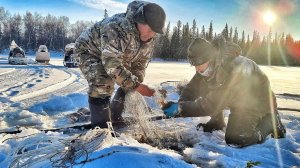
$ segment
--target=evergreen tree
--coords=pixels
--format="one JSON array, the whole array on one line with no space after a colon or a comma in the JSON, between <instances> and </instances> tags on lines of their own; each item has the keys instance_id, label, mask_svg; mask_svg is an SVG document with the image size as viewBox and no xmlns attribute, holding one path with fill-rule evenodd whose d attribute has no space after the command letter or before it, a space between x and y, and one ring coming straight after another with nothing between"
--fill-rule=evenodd
<instances>
[{"instance_id":1,"label":"evergreen tree","mask_svg":"<svg viewBox=\"0 0 300 168\"><path fill-rule=\"evenodd\" d=\"M170 34L170 21L168 24L165 32L163 38L162 52L161 54L162 58L169 58L170 56L170 42L169 38Z\"/></svg>"},{"instance_id":2,"label":"evergreen tree","mask_svg":"<svg viewBox=\"0 0 300 168\"><path fill-rule=\"evenodd\" d=\"M265 36L264 35L261 43L261 45L267 45L268 43L268 39L267 41Z\"/></svg>"},{"instance_id":3,"label":"evergreen tree","mask_svg":"<svg viewBox=\"0 0 300 168\"><path fill-rule=\"evenodd\" d=\"M174 55L176 59L179 59L180 57L180 50L179 52L180 48L180 44L182 36L182 32L181 28L182 26L182 22L179 20L177 23L177 28L176 37L175 44L175 48L174 52L175 51Z\"/></svg>"},{"instance_id":4,"label":"evergreen tree","mask_svg":"<svg viewBox=\"0 0 300 168\"><path fill-rule=\"evenodd\" d=\"M282 46L283 45L285 44L285 36L284 31L281 36L280 42Z\"/></svg>"},{"instance_id":5,"label":"evergreen tree","mask_svg":"<svg viewBox=\"0 0 300 168\"><path fill-rule=\"evenodd\" d=\"M209 42L210 41L213 39L213 27L212 22L211 20L209 28L208 35L206 38Z\"/></svg>"},{"instance_id":6,"label":"evergreen tree","mask_svg":"<svg viewBox=\"0 0 300 168\"><path fill-rule=\"evenodd\" d=\"M109 17L108 14L107 10L105 8L104 13L104 18L108 18Z\"/></svg>"},{"instance_id":7,"label":"evergreen tree","mask_svg":"<svg viewBox=\"0 0 300 168\"><path fill-rule=\"evenodd\" d=\"M169 58L174 58L172 59L177 58L175 57L177 48L176 47L177 42L178 38L177 35L178 29L179 28L175 27L173 28L173 32L170 43L170 54Z\"/></svg>"},{"instance_id":8,"label":"evergreen tree","mask_svg":"<svg viewBox=\"0 0 300 168\"><path fill-rule=\"evenodd\" d=\"M286 46L292 46L294 44L294 40L292 36L290 35L292 34L287 34L286 38L285 42L286 41L285 45L286 43Z\"/></svg>"},{"instance_id":9,"label":"evergreen tree","mask_svg":"<svg viewBox=\"0 0 300 168\"><path fill-rule=\"evenodd\" d=\"M257 32L257 38L256 36L257 40L258 45L259 44L261 40L260 41L261 37L260 39L260 34L261 33Z\"/></svg>"},{"instance_id":10,"label":"evergreen tree","mask_svg":"<svg viewBox=\"0 0 300 168\"><path fill-rule=\"evenodd\" d=\"M276 31L275 36L273 43L277 44L278 42L279 44L278 35Z\"/></svg>"},{"instance_id":11,"label":"evergreen tree","mask_svg":"<svg viewBox=\"0 0 300 168\"><path fill-rule=\"evenodd\" d=\"M247 38L247 44L248 46L251 42L250 41L250 37L248 33Z\"/></svg>"},{"instance_id":12,"label":"evergreen tree","mask_svg":"<svg viewBox=\"0 0 300 168\"><path fill-rule=\"evenodd\" d=\"M248 33L247 37L246 46L245 44L245 49L243 49L242 53L243 51L243 55L246 55L244 56L249 57L249 52L251 45L250 37Z\"/></svg>"},{"instance_id":13,"label":"evergreen tree","mask_svg":"<svg viewBox=\"0 0 300 168\"><path fill-rule=\"evenodd\" d=\"M154 58L159 57L157 58L162 58L163 45L164 39L164 35L160 34L158 34L155 39L154 46L153 55L152 57Z\"/></svg>"},{"instance_id":14,"label":"evergreen tree","mask_svg":"<svg viewBox=\"0 0 300 168\"><path fill-rule=\"evenodd\" d=\"M201 32L200 37L206 39L205 29L204 24L202 27L202 31Z\"/></svg>"},{"instance_id":15,"label":"evergreen tree","mask_svg":"<svg viewBox=\"0 0 300 168\"><path fill-rule=\"evenodd\" d=\"M270 27L267 39L269 45L270 43L271 45L272 39L272 31Z\"/></svg>"},{"instance_id":16,"label":"evergreen tree","mask_svg":"<svg viewBox=\"0 0 300 168\"><path fill-rule=\"evenodd\" d=\"M229 36L229 41L232 41L233 39L232 34L233 36L233 31L232 27L230 27Z\"/></svg>"},{"instance_id":17,"label":"evergreen tree","mask_svg":"<svg viewBox=\"0 0 300 168\"><path fill-rule=\"evenodd\" d=\"M233 38L233 42L237 44L238 44L238 34L237 27L235 27L234 35Z\"/></svg>"},{"instance_id":18,"label":"evergreen tree","mask_svg":"<svg viewBox=\"0 0 300 168\"><path fill-rule=\"evenodd\" d=\"M179 53L179 57L177 58L181 59L185 59L187 54L187 49L189 45L191 42L191 35L192 37L191 33L192 34L189 30L189 25L187 22L186 25L183 26L183 31L180 47Z\"/></svg>"},{"instance_id":19,"label":"evergreen tree","mask_svg":"<svg viewBox=\"0 0 300 168\"><path fill-rule=\"evenodd\" d=\"M192 37L196 37L197 35L197 30L198 30L195 19L193 19L192 31L192 35L191 33Z\"/></svg>"},{"instance_id":20,"label":"evergreen tree","mask_svg":"<svg viewBox=\"0 0 300 168\"><path fill-rule=\"evenodd\" d=\"M170 49L171 58L175 59L179 59L180 55L180 51L179 53L180 48L181 34L181 30L182 24L180 20L179 20L176 27L174 27L173 32L173 34L171 38Z\"/></svg>"},{"instance_id":21,"label":"evergreen tree","mask_svg":"<svg viewBox=\"0 0 300 168\"><path fill-rule=\"evenodd\" d=\"M225 27L222 32L223 33L221 33L226 40L227 41L229 41L228 28L227 22L225 26Z\"/></svg>"},{"instance_id":22,"label":"evergreen tree","mask_svg":"<svg viewBox=\"0 0 300 168\"><path fill-rule=\"evenodd\" d=\"M242 49L244 49L245 45L245 34L243 29L242 36L241 40L239 44Z\"/></svg>"},{"instance_id":23,"label":"evergreen tree","mask_svg":"<svg viewBox=\"0 0 300 168\"><path fill-rule=\"evenodd\" d=\"M272 54L271 49L272 35L272 31L270 27L269 32L267 39L268 47L267 58L268 56L267 61L267 65L272 65L271 59L272 57L271 52Z\"/></svg>"}]
</instances>

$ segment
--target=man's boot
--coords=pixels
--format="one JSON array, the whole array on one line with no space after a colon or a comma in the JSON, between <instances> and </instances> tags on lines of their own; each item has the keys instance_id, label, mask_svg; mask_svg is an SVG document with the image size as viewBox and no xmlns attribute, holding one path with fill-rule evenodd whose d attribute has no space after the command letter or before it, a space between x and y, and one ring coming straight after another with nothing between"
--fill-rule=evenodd
<instances>
[{"instance_id":1,"label":"man's boot","mask_svg":"<svg viewBox=\"0 0 300 168\"><path fill-rule=\"evenodd\" d=\"M110 107L112 114L112 120L113 126L119 127L123 127L127 126L122 116L122 113L124 109L125 96L126 94L123 90L122 88L118 88L111 102Z\"/></svg>"},{"instance_id":2,"label":"man's boot","mask_svg":"<svg viewBox=\"0 0 300 168\"><path fill-rule=\"evenodd\" d=\"M278 111L276 110L273 117L270 113L263 118L258 126L258 130L261 132L263 141L264 141L266 137L267 137L270 133L272 138L277 138L275 139L284 138L285 136L286 130L281 121L280 118Z\"/></svg>"},{"instance_id":3,"label":"man's boot","mask_svg":"<svg viewBox=\"0 0 300 168\"><path fill-rule=\"evenodd\" d=\"M223 112L221 112L215 116L211 116L213 117L205 124L201 123L197 125L197 128L203 127L203 131L206 132L213 132L215 130L222 130L225 126L224 117Z\"/></svg>"},{"instance_id":4,"label":"man's boot","mask_svg":"<svg viewBox=\"0 0 300 168\"><path fill-rule=\"evenodd\" d=\"M89 97L89 105L91 116L91 126L94 127L98 126L102 128L107 128L107 126L106 122L111 121L111 113L109 105L110 101L110 97L107 97L103 99L101 98L97 98Z\"/></svg>"},{"instance_id":5,"label":"man's boot","mask_svg":"<svg viewBox=\"0 0 300 168\"><path fill-rule=\"evenodd\" d=\"M276 138L277 139L281 138L285 138L286 130L281 121L280 115L279 114L277 110L276 110L274 115L275 127L275 128L271 134L272 138Z\"/></svg>"}]
</instances>

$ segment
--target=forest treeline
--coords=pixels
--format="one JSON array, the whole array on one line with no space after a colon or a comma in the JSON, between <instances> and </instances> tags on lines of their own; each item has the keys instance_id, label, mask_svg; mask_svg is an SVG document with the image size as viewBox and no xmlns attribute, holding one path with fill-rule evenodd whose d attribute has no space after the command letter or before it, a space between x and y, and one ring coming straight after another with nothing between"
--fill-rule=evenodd
<instances>
[{"instance_id":1,"label":"forest treeline","mask_svg":"<svg viewBox=\"0 0 300 168\"><path fill-rule=\"evenodd\" d=\"M243 55L253 60L259 64L268 65L300 66L300 41L295 41L291 34L287 34L283 32L277 33L270 30L267 36L261 36L258 31L255 31L251 34L246 34L244 30L240 35L237 27L229 27L227 23L222 31L223 32L215 32L213 26L212 20L207 28L203 25L199 27L194 19L191 24L187 23L184 24L179 20L175 26L171 28L169 22L166 27L164 34L157 36L155 48L154 57L169 60L186 60L186 49L193 38L197 37L201 37L210 41L219 34L221 34L225 37L227 41L231 41L239 44L243 51ZM50 14L46 16L36 13L27 12L23 15L17 14L12 14L0 6L0 52L8 48L12 40L13 40L26 51L35 50L41 45L46 45L50 50L63 51L65 45L75 41L82 31L94 23L91 21L78 21L72 24L70 22L68 17L64 16L54 16ZM107 11L105 9L104 17L108 17Z\"/></svg>"}]
</instances>

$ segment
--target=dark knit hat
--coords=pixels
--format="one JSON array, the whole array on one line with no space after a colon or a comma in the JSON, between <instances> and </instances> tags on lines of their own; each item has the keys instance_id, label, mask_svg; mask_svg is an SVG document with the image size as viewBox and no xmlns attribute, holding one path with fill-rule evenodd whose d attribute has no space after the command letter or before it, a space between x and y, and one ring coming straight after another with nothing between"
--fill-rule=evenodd
<instances>
[{"instance_id":1,"label":"dark knit hat","mask_svg":"<svg viewBox=\"0 0 300 168\"><path fill-rule=\"evenodd\" d=\"M148 24L150 27L154 32L162 34L163 33L163 29L165 25L165 24L166 15L163 9L158 5L154 3L149 3L142 6L140 7L134 15L133 18L135 22L139 23Z\"/></svg>"},{"instance_id":2,"label":"dark knit hat","mask_svg":"<svg viewBox=\"0 0 300 168\"><path fill-rule=\"evenodd\" d=\"M216 57L218 51L217 50L210 42L202 38L197 38L192 41L188 48L188 55L187 57L191 65L196 66L201 65L209 61L211 59Z\"/></svg>"}]
</instances>

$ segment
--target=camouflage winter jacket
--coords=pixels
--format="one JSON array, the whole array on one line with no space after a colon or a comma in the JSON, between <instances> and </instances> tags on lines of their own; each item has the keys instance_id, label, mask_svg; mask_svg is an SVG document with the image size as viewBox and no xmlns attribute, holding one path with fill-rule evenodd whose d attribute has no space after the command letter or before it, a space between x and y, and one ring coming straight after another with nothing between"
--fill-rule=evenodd
<instances>
[{"instance_id":1,"label":"camouflage winter jacket","mask_svg":"<svg viewBox=\"0 0 300 168\"><path fill-rule=\"evenodd\" d=\"M261 118L267 114L269 114L273 108L276 108L276 100L271 90L268 78L260 69L254 61L242 56L238 56L232 60L228 60L216 69L214 74L209 77L205 77L197 73L194 76L183 90L180 97L181 104L180 109L182 114L181 115L186 117L203 116L214 116L221 112L226 108L230 109L231 113L239 115L242 117L246 117Z\"/></svg>"},{"instance_id":2,"label":"camouflage winter jacket","mask_svg":"<svg viewBox=\"0 0 300 168\"><path fill-rule=\"evenodd\" d=\"M135 88L139 83L143 82L145 74L145 70L151 58L154 46L154 38L147 42L142 42L139 37L139 33L133 20L133 16L139 7L146 4L148 2L138 1L134 1L128 5L126 13L118 14L103 20L97 23L89 29L82 33L76 41L75 48L76 55L79 57L80 63L80 68L84 67L88 59L96 59L97 61L105 70L101 75L110 77L120 86L127 90Z\"/></svg>"}]
</instances>

